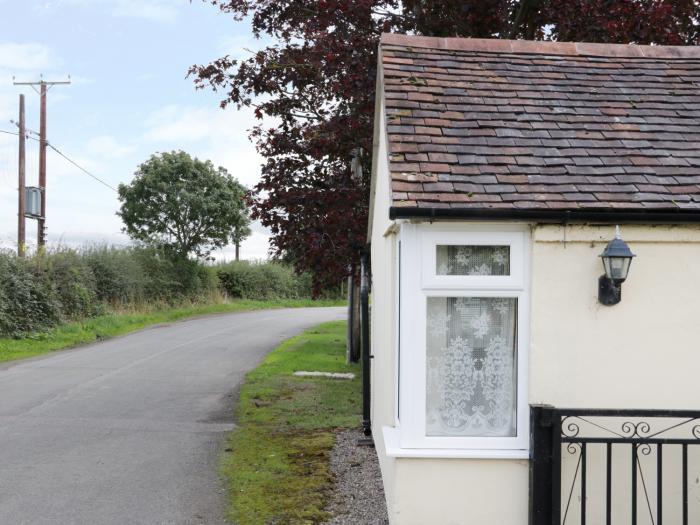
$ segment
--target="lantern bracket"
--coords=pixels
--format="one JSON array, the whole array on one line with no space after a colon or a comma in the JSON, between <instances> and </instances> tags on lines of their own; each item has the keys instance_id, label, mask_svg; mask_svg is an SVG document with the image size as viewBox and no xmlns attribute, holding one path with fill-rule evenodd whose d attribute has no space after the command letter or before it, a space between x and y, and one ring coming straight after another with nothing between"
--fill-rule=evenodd
<instances>
[{"instance_id":1,"label":"lantern bracket","mask_svg":"<svg viewBox=\"0 0 700 525\"><path fill-rule=\"evenodd\" d=\"M621 302L621 287L622 281L617 282L605 275L601 275L599 279L598 288L598 301L605 306L611 306Z\"/></svg>"}]
</instances>

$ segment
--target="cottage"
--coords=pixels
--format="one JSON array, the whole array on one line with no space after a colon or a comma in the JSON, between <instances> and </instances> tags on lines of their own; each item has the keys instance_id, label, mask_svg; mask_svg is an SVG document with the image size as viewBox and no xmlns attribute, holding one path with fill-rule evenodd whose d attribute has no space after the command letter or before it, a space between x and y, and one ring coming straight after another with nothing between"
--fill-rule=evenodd
<instances>
[{"instance_id":1,"label":"cottage","mask_svg":"<svg viewBox=\"0 0 700 525\"><path fill-rule=\"evenodd\" d=\"M392 524L524 525L529 523L700 523L700 407L700 49L692 48L434 38L384 34L380 48L371 200L372 332L371 419Z\"/></svg>"}]
</instances>

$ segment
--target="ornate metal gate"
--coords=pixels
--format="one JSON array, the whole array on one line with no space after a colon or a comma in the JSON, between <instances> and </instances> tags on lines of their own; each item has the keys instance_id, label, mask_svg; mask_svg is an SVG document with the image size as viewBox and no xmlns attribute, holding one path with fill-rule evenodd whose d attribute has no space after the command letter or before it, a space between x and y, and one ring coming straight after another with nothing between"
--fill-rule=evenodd
<instances>
[{"instance_id":1,"label":"ornate metal gate","mask_svg":"<svg viewBox=\"0 0 700 525\"><path fill-rule=\"evenodd\" d=\"M634 410L570 410L534 405L531 409L530 525L612 525L621 524L644 525L684 525L700 523L700 445L700 411Z\"/></svg>"}]
</instances>

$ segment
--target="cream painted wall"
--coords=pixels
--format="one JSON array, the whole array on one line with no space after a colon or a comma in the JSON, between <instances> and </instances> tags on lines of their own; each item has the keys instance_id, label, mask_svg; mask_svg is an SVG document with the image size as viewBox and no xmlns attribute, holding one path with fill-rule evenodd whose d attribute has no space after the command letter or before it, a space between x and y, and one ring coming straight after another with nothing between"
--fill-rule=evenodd
<instances>
[{"instance_id":1,"label":"cream painted wall","mask_svg":"<svg viewBox=\"0 0 700 525\"><path fill-rule=\"evenodd\" d=\"M614 226L579 226L564 228L556 226L540 226L535 229L533 240L530 366L530 402L569 408L697 408L700 403L700 382L697 378L700 361L700 226L622 226L622 236L636 255L628 279L622 286L622 300L618 305L607 307L597 303L597 280L603 272L599 256L606 244L614 235Z\"/></svg>"},{"instance_id":2,"label":"cream painted wall","mask_svg":"<svg viewBox=\"0 0 700 525\"><path fill-rule=\"evenodd\" d=\"M700 356L700 226L622 226L622 236L637 255L622 290L622 302L610 308L597 304L597 281L603 270L599 255L614 233L614 226L567 226L540 225L532 227L530 359L529 366L529 403L571 408L659 408L696 409L700 403L700 383L697 379ZM373 279L373 427L393 525L527 525L528 500L528 462L521 460L387 458L380 427L395 425L395 348L395 236L385 236L386 228L375 226L372 235ZM388 192L382 195L383 206L388 206Z\"/></svg>"},{"instance_id":3,"label":"cream painted wall","mask_svg":"<svg viewBox=\"0 0 700 525\"><path fill-rule=\"evenodd\" d=\"M636 255L627 280L622 286L622 302L609 308L597 302L597 280L603 272L599 255L614 234L614 226L540 226L534 229L533 240L530 364L530 404L542 403L565 408L698 409L700 405L700 383L697 378L700 358L700 226L626 226L622 225L622 237ZM665 523L680 523L680 474L678 470L680 449L673 447L665 450L666 468L664 479ZM588 460L590 465L588 509L589 523L603 523L604 457L600 448L591 447ZM613 476L617 493L628 494L630 490L629 456L619 451L613 458ZM631 521L629 499L613 506L614 519L626 524ZM577 456L563 453L562 477L569 480L574 478ZM655 472L656 455L639 457L648 475ZM690 498L697 511L700 486L696 483L690 483ZM689 479L698 479L698 461L690 462ZM640 509L639 524L651 524L648 513ZM652 493L652 507L655 508L655 480L653 476L648 482ZM578 516L580 502L574 497L571 512ZM690 522L697 522L700 516L693 516Z\"/></svg>"},{"instance_id":4,"label":"cream painted wall","mask_svg":"<svg viewBox=\"0 0 700 525\"><path fill-rule=\"evenodd\" d=\"M371 362L371 387L373 435L378 452L385 449L381 430L382 426L391 426L395 425L396 403L396 314L396 267L398 254L396 236L392 231L393 222L389 218L388 212L391 201L390 179L385 121L385 111L382 99L378 97L376 112L378 117L375 123L373 168L371 192L371 215L370 226L372 278L371 303L371 346L373 358ZM395 460L380 452L379 456L385 490L390 513L393 513L395 469ZM380 84L377 89L378 94L383 92ZM379 82L384 77L380 73Z\"/></svg>"},{"instance_id":5,"label":"cream painted wall","mask_svg":"<svg viewBox=\"0 0 700 525\"><path fill-rule=\"evenodd\" d=\"M527 524L529 466L527 461L456 459L447 460L415 459L400 458L396 462L395 502L391 519L391 524L420 525L490 525Z\"/></svg>"}]
</instances>

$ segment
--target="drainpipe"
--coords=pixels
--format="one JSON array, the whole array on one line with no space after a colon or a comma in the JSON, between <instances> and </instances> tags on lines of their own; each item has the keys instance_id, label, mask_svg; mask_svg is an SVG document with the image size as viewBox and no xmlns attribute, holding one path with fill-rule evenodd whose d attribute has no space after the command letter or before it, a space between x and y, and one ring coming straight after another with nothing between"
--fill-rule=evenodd
<instances>
[{"instance_id":1,"label":"drainpipe","mask_svg":"<svg viewBox=\"0 0 700 525\"><path fill-rule=\"evenodd\" d=\"M370 278L370 263L368 250L364 250L361 255L360 309L361 331L362 369L363 413L363 429L365 436L371 436L372 432L370 414L370 366L371 360L370 335L369 300Z\"/></svg>"},{"instance_id":2,"label":"drainpipe","mask_svg":"<svg viewBox=\"0 0 700 525\"><path fill-rule=\"evenodd\" d=\"M354 333L353 329L354 325L354 293L355 288L354 283L354 269L351 265L348 269L349 274L347 280L348 292L347 290L348 306L348 311L347 315L348 319L347 332L347 338L346 359L347 363L353 363Z\"/></svg>"}]
</instances>

